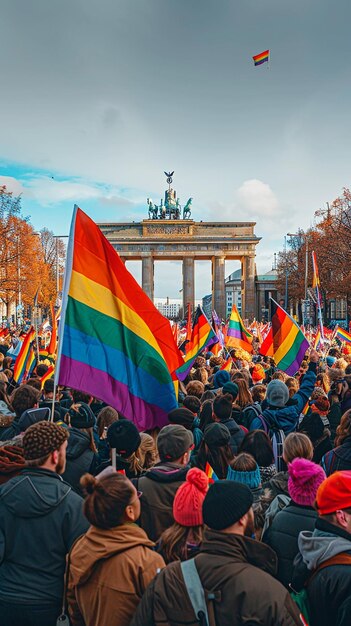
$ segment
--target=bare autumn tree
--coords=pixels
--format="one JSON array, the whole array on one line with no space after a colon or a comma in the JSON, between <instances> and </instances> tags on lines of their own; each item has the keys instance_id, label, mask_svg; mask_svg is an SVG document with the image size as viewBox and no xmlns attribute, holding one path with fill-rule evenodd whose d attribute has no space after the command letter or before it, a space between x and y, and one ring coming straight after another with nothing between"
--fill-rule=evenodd
<instances>
[{"instance_id":1,"label":"bare autumn tree","mask_svg":"<svg viewBox=\"0 0 351 626\"><path fill-rule=\"evenodd\" d=\"M351 191L344 188L342 195L324 209L320 209L315 213L316 221L313 227L305 231L298 231L299 237L295 237L290 240L291 246L285 251L278 254L278 279L280 292L285 293L286 273L288 273L289 299L300 300L304 299L305 285L306 255L306 245L308 245L308 287L312 287L313 271L311 257L312 250L316 253L325 312L327 312L329 299L346 299L349 319L351 315Z\"/></svg>"},{"instance_id":2,"label":"bare autumn tree","mask_svg":"<svg viewBox=\"0 0 351 626\"><path fill-rule=\"evenodd\" d=\"M6 311L8 316L11 303L27 305L32 305L36 291L40 288L41 305L47 306L56 296L56 289L55 274L53 267L55 259L46 257L46 250L42 243L42 237L40 233L36 233L27 218L23 218L21 214L21 196L15 197L11 192L7 192L6 187L0 187L0 298L6 306Z\"/></svg>"}]
</instances>

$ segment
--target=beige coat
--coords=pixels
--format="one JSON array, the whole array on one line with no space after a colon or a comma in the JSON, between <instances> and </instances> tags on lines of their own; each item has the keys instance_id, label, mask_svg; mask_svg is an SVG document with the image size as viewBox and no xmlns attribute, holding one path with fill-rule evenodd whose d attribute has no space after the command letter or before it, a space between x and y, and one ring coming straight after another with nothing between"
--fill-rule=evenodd
<instances>
[{"instance_id":1,"label":"beige coat","mask_svg":"<svg viewBox=\"0 0 351 626\"><path fill-rule=\"evenodd\" d=\"M129 523L107 530L100 529L91 526L87 532L72 549L68 586L68 606L72 626L128 626L147 586L155 576L158 569L164 568L164 562L161 556L152 550L153 544L142 529L136 525Z\"/></svg>"}]
</instances>

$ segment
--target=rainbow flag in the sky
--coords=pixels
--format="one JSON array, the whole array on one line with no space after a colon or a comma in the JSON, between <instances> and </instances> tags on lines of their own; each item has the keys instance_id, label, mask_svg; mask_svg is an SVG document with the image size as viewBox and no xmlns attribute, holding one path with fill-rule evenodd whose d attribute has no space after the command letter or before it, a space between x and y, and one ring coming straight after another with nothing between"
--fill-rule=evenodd
<instances>
[{"instance_id":1,"label":"rainbow flag in the sky","mask_svg":"<svg viewBox=\"0 0 351 626\"><path fill-rule=\"evenodd\" d=\"M342 328L341 328L338 326L335 334L336 338L343 342L350 343L351 343L351 334Z\"/></svg>"},{"instance_id":2,"label":"rainbow flag in the sky","mask_svg":"<svg viewBox=\"0 0 351 626\"><path fill-rule=\"evenodd\" d=\"M302 332L299 327L290 315L271 298L271 306L272 326L260 349L260 354L273 357L278 368L293 377L298 370L307 350L309 347L309 343Z\"/></svg>"},{"instance_id":3,"label":"rainbow flag in the sky","mask_svg":"<svg viewBox=\"0 0 351 626\"><path fill-rule=\"evenodd\" d=\"M233 305L231 314L228 326L227 333L225 340L226 347L240 347L248 352L252 352L252 345L253 336L245 327L236 305Z\"/></svg>"},{"instance_id":4,"label":"rainbow flag in the sky","mask_svg":"<svg viewBox=\"0 0 351 626\"><path fill-rule=\"evenodd\" d=\"M14 364L13 379L16 383L21 383L24 377L27 367L28 360L31 356L31 346L34 341L35 337L35 330L31 326L28 332L23 339L23 342L21 348Z\"/></svg>"},{"instance_id":5,"label":"rainbow flag in the sky","mask_svg":"<svg viewBox=\"0 0 351 626\"><path fill-rule=\"evenodd\" d=\"M266 50L266 51L252 57L254 61L254 65L257 66L269 61L269 58L270 50Z\"/></svg>"},{"instance_id":6,"label":"rainbow flag in the sky","mask_svg":"<svg viewBox=\"0 0 351 626\"><path fill-rule=\"evenodd\" d=\"M186 351L185 358L181 366L177 368L176 373L179 380L183 381L190 371L197 356L206 348L218 342L218 339L212 327L200 306L198 306L195 314L190 341L186 345Z\"/></svg>"},{"instance_id":7,"label":"rainbow flag in the sky","mask_svg":"<svg viewBox=\"0 0 351 626\"><path fill-rule=\"evenodd\" d=\"M59 346L55 377L55 382L72 387L95 396L113 407L125 417L133 421L141 431L168 424L168 413L178 406L172 375L183 361L175 343L169 321L164 318L128 271L113 247L104 236L97 225L80 209L75 205L72 221L67 256L59 333Z\"/></svg>"},{"instance_id":8,"label":"rainbow flag in the sky","mask_svg":"<svg viewBox=\"0 0 351 626\"><path fill-rule=\"evenodd\" d=\"M206 462L205 471L205 473L208 478L208 480L209 484L213 484L214 482L219 480L218 476L217 476L212 467L208 462Z\"/></svg>"}]
</instances>

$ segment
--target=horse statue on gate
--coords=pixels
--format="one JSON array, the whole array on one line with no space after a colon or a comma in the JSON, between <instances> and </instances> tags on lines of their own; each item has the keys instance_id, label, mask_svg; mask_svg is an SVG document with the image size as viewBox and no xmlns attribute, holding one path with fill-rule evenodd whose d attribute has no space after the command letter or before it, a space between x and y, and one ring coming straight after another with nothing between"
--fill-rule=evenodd
<instances>
[{"instance_id":1,"label":"horse statue on gate","mask_svg":"<svg viewBox=\"0 0 351 626\"><path fill-rule=\"evenodd\" d=\"M152 200L153 199L148 198L147 201L148 207L149 219L157 219L158 213L158 208L156 204L155 206Z\"/></svg>"},{"instance_id":2,"label":"horse statue on gate","mask_svg":"<svg viewBox=\"0 0 351 626\"><path fill-rule=\"evenodd\" d=\"M183 219L190 219L191 215L191 209L193 197L190 197L187 202L183 209Z\"/></svg>"}]
</instances>

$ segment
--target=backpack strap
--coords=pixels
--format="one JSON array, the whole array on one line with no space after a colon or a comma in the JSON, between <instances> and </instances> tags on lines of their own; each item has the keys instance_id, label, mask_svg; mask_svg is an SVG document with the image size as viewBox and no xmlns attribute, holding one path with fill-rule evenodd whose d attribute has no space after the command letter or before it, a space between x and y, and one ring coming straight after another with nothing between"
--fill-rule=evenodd
<instances>
[{"instance_id":1,"label":"backpack strap","mask_svg":"<svg viewBox=\"0 0 351 626\"><path fill-rule=\"evenodd\" d=\"M181 570L187 591L190 600L197 619L198 619L201 626L209 626L208 610L205 597L205 593L198 573L194 558L181 563Z\"/></svg>"},{"instance_id":2,"label":"backpack strap","mask_svg":"<svg viewBox=\"0 0 351 626\"><path fill-rule=\"evenodd\" d=\"M340 553L328 559L319 565L313 572L306 582L308 585L316 574L323 569L330 566L339 565L351 565L351 554L345 553Z\"/></svg>"}]
</instances>

